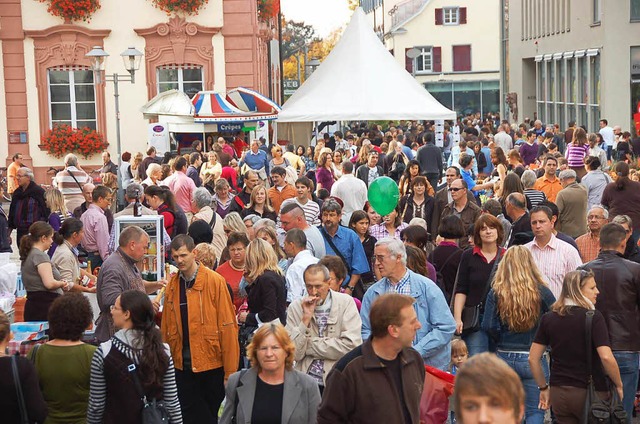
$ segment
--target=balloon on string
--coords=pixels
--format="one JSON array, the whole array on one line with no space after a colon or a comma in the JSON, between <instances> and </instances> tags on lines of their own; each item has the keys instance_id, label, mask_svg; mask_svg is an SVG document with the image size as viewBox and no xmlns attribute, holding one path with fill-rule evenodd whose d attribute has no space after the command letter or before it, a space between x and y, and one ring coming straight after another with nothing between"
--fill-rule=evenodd
<instances>
[{"instance_id":1,"label":"balloon on string","mask_svg":"<svg viewBox=\"0 0 640 424\"><path fill-rule=\"evenodd\" d=\"M383 176L375 179L370 185L368 189L368 201L375 211L382 216L388 215L397 206L399 199L399 191L398 186L393 179L386 176Z\"/></svg>"}]
</instances>

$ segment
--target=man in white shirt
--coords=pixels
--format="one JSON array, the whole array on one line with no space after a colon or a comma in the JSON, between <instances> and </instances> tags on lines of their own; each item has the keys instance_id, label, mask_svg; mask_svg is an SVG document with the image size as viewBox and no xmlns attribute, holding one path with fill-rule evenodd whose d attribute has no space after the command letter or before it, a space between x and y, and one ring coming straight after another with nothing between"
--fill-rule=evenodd
<instances>
[{"instance_id":1,"label":"man in white shirt","mask_svg":"<svg viewBox=\"0 0 640 424\"><path fill-rule=\"evenodd\" d=\"M576 270L582 263L578 251L569 244L559 239L553 234L554 226L556 219L551 210L545 206L537 206L532 208L530 213L531 227L534 234L534 240L525 245L532 253L534 261L549 284L550 289L556 298L558 298L562 288L564 277L568 272Z\"/></svg>"},{"instance_id":2,"label":"man in white shirt","mask_svg":"<svg viewBox=\"0 0 640 424\"><path fill-rule=\"evenodd\" d=\"M307 239L304 231L295 228L287 232L284 243L284 250L288 258L293 260L288 267L285 275L287 291L287 301L289 304L296 300L300 299L307 295L304 283L304 272L308 266L318 262L318 258L314 257L310 251L306 249Z\"/></svg>"},{"instance_id":3,"label":"man in white shirt","mask_svg":"<svg viewBox=\"0 0 640 424\"><path fill-rule=\"evenodd\" d=\"M320 209L318 203L317 203L310 199L310 196L313 184L309 178L305 177L299 177L295 184L296 197L284 200L281 206L281 213L286 204L287 205L293 203L301 207L304 212L305 217L309 225L316 226L320 225Z\"/></svg>"},{"instance_id":4,"label":"man in white shirt","mask_svg":"<svg viewBox=\"0 0 640 424\"><path fill-rule=\"evenodd\" d=\"M603 138L607 153L607 159L611 161L611 156L614 144L614 133L613 128L609 127L607 119L601 119L599 124L600 128L599 132Z\"/></svg>"},{"instance_id":5,"label":"man in white shirt","mask_svg":"<svg viewBox=\"0 0 640 424\"><path fill-rule=\"evenodd\" d=\"M501 147L506 156L513 147L513 139L509 134L510 128L507 123L500 126L500 131L495 135L494 139L494 143L496 147Z\"/></svg>"},{"instance_id":6,"label":"man in white shirt","mask_svg":"<svg viewBox=\"0 0 640 424\"><path fill-rule=\"evenodd\" d=\"M364 182L353 175L353 163L346 161L342 165L343 175L332 185L331 192L331 196L341 199L343 203L343 213L341 221L342 225L348 226L351 215L355 210L362 210L367 200L367 186Z\"/></svg>"}]
</instances>

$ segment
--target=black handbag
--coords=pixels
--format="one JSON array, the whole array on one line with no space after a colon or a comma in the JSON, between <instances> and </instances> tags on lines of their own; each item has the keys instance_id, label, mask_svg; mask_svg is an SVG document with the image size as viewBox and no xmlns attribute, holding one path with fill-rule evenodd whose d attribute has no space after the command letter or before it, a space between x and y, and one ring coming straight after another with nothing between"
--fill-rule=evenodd
<instances>
[{"instance_id":1,"label":"black handbag","mask_svg":"<svg viewBox=\"0 0 640 424\"><path fill-rule=\"evenodd\" d=\"M136 372L136 364L129 364L128 369L134 382L137 391L143 403L142 417L141 424L169 424L169 414L164 402L154 399L150 402L148 401Z\"/></svg>"},{"instance_id":2,"label":"black handbag","mask_svg":"<svg viewBox=\"0 0 640 424\"><path fill-rule=\"evenodd\" d=\"M478 331L481 325L481 317L484 310L484 304L496 272L498 264L501 258L501 251L499 247L489 278L487 279L481 302L479 304L472 306L465 306L462 311L461 318L463 325L463 332L469 334ZM452 306L454 304L455 292L458 281L458 276L456 276L456 280L454 286L451 301Z\"/></svg>"},{"instance_id":3,"label":"black handbag","mask_svg":"<svg viewBox=\"0 0 640 424\"><path fill-rule=\"evenodd\" d=\"M25 401L22 389L17 365L17 360L15 355L11 355L11 361L12 371L16 393L20 414L20 424L28 424L30 423L27 410Z\"/></svg>"},{"instance_id":4,"label":"black handbag","mask_svg":"<svg viewBox=\"0 0 640 424\"><path fill-rule=\"evenodd\" d=\"M587 392L587 396L585 401L583 421L584 424L623 424L627 423L627 416L617 392L608 379L608 383L609 400L603 400L596 392L592 374L592 344L591 340L592 330L592 323L594 311L586 311L586 323L585 327L587 356L587 369L589 373Z\"/></svg>"},{"instance_id":5,"label":"black handbag","mask_svg":"<svg viewBox=\"0 0 640 424\"><path fill-rule=\"evenodd\" d=\"M246 325L248 324L244 323L239 327L238 335L241 358L245 358L247 356L247 352L246 347L250 344L254 334L258 327L256 326Z\"/></svg>"}]
</instances>

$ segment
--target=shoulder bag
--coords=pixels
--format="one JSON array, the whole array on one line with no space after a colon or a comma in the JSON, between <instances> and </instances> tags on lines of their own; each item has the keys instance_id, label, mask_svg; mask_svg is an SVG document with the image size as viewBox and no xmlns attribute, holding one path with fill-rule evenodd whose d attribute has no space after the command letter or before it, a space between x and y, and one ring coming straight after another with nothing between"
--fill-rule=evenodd
<instances>
[{"instance_id":1,"label":"shoulder bag","mask_svg":"<svg viewBox=\"0 0 640 424\"><path fill-rule=\"evenodd\" d=\"M15 355L11 355L11 361L12 371L16 393L20 414L20 424L29 424L29 420L25 401L21 385L20 378L17 365L17 359Z\"/></svg>"},{"instance_id":2,"label":"shoulder bag","mask_svg":"<svg viewBox=\"0 0 640 424\"><path fill-rule=\"evenodd\" d=\"M608 385L609 399L605 400L601 399L596 392L592 372L592 324L594 311L590 310L586 312L586 323L585 328L586 344L587 368L589 375L588 379L587 396L585 401L583 423L586 424L602 424L606 423L613 424L623 424L627 422L627 414L615 389L607 378Z\"/></svg>"},{"instance_id":3,"label":"shoulder bag","mask_svg":"<svg viewBox=\"0 0 640 424\"><path fill-rule=\"evenodd\" d=\"M484 304L486 300L486 297L489 291L502 255L499 247L490 275L486 282L481 302L474 306L465 306L462 311L461 319L463 323L463 332L468 334L478 331L481 325L481 316L484 310ZM455 294L458 282L459 275L457 275L452 294L451 302L452 306L454 304Z\"/></svg>"},{"instance_id":4,"label":"shoulder bag","mask_svg":"<svg viewBox=\"0 0 640 424\"><path fill-rule=\"evenodd\" d=\"M141 424L169 424L169 414L164 402L154 399L150 402L148 401L136 372L136 365L132 363L128 366L128 370L132 377L136 390L140 396L144 406L143 405Z\"/></svg>"},{"instance_id":5,"label":"shoulder bag","mask_svg":"<svg viewBox=\"0 0 640 424\"><path fill-rule=\"evenodd\" d=\"M351 267L342 254L336 246L322 225L319 228L322 235L325 240L333 250L338 257L342 260L347 270L347 275L351 275L352 270Z\"/></svg>"}]
</instances>

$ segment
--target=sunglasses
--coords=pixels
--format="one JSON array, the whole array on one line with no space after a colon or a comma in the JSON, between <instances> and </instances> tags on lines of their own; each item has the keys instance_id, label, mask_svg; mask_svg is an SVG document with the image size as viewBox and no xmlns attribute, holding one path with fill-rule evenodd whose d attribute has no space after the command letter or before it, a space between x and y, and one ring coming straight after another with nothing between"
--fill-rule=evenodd
<instances>
[{"instance_id":1,"label":"sunglasses","mask_svg":"<svg viewBox=\"0 0 640 424\"><path fill-rule=\"evenodd\" d=\"M448 191L452 192L456 192L464 189L462 188L449 188Z\"/></svg>"}]
</instances>

